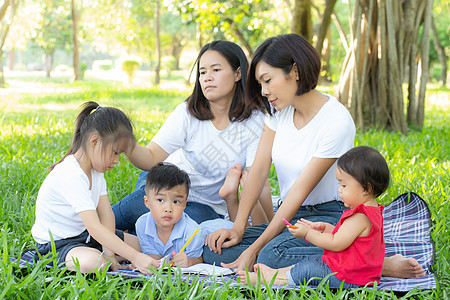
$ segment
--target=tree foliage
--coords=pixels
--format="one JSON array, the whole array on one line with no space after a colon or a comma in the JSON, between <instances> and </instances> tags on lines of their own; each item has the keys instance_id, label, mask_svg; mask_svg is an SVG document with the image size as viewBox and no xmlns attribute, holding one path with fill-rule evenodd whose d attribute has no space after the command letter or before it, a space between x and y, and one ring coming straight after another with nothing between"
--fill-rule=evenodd
<instances>
[{"instance_id":1,"label":"tree foliage","mask_svg":"<svg viewBox=\"0 0 450 300\"><path fill-rule=\"evenodd\" d=\"M233 0L227 1L205 0L175 0L170 2L172 9L178 11L188 23L193 22L198 25L199 36L197 38L200 47L204 44L203 37L222 38L233 41L238 41L250 56L253 54L253 47L259 43L265 36L266 31L265 26L267 19L266 15L273 7L269 1L257 0Z\"/></svg>"},{"instance_id":2,"label":"tree foliage","mask_svg":"<svg viewBox=\"0 0 450 300\"><path fill-rule=\"evenodd\" d=\"M71 46L72 28L69 5L66 1L54 0L46 0L41 2L38 2L39 16L32 31L31 39L44 51L45 56L47 77L49 77L52 69L55 50L65 48Z\"/></svg>"}]
</instances>

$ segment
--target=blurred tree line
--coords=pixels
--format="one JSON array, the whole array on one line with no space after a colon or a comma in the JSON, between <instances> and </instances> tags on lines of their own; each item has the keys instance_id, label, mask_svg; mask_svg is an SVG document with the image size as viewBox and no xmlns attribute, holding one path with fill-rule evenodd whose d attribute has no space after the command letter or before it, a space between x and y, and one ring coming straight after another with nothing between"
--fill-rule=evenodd
<instances>
[{"instance_id":1,"label":"blurred tree line","mask_svg":"<svg viewBox=\"0 0 450 300\"><path fill-rule=\"evenodd\" d=\"M446 86L448 56L450 51L448 16L450 4L445 0L276 0L272 1L254 0L0 0L0 86L4 86L3 63L6 52L9 69L13 69L15 50L33 46L41 49L44 54L46 74L50 76L56 49L64 49L73 56L74 80L81 80L82 63L79 54L91 49L112 55L128 54L140 56L154 72L155 84L159 84L161 68L180 70L180 59L184 50L199 49L206 43L216 39L225 39L239 43L250 58L254 50L265 39L276 34L296 33L308 39L318 50L323 62L321 82L338 82L339 98L349 109L358 126L362 128L369 126L387 127L406 133L409 125L418 128L423 127L426 83L432 78ZM172 57L169 64L162 66L162 57ZM404 97L403 84L407 84L407 91ZM403 107L406 97L407 109Z\"/></svg>"}]
</instances>

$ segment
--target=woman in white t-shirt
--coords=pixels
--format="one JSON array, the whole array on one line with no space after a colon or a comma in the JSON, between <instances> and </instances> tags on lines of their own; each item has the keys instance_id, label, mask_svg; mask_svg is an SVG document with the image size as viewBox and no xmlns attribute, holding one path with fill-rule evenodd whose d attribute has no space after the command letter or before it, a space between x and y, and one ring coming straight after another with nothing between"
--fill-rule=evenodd
<instances>
[{"instance_id":1,"label":"woman in white t-shirt","mask_svg":"<svg viewBox=\"0 0 450 300\"><path fill-rule=\"evenodd\" d=\"M119 161L120 154L128 148L133 148L136 142L134 137L131 123L125 114L116 108L108 107L100 107L96 102L86 102L76 121L76 126L73 140L66 155L54 165L50 167L51 171L45 179L38 193L35 212L35 221L31 231L36 244L37 252L42 256L48 255L52 256L54 248L57 254L56 259L58 266L65 265L71 270L79 270L84 273L103 269L111 264L111 269L117 269L120 260L128 260L143 273L150 273L150 267L158 267L160 262L140 252L139 241L137 237L115 229L115 221L107 194L106 183L103 173L113 168Z\"/></svg>"},{"instance_id":2,"label":"woman in white t-shirt","mask_svg":"<svg viewBox=\"0 0 450 300\"><path fill-rule=\"evenodd\" d=\"M227 202L236 203L238 186L234 184L234 191L230 191L229 186L219 195L219 191L224 184L227 173L231 183L239 180L241 170L252 165L264 123L263 105L246 101L245 86L248 64L246 56L238 45L225 41L215 41L204 46L198 55L196 82L192 93L185 102L178 105L146 147L137 145L132 152L126 154L129 160L137 167L147 171L157 163L165 160L174 164L188 173L192 183L185 212L198 223L208 220L223 218L227 214L233 222L238 207L230 204L227 208ZM134 229L135 222L140 216L148 211L144 204L144 187L146 172L140 174L135 191L114 205L113 209L116 219L116 229ZM263 219L256 223L264 223L273 216L273 211L268 181L266 181L266 190L261 198L265 204L266 212L259 205L255 209L256 215ZM221 221L212 223L220 227Z\"/></svg>"},{"instance_id":3,"label":"woman in white t-shirt","mask_svg":"<svg viewBox=\"0 0 450 300\"><path fill-rule=\"evenodd\" d=\"M283 218L293 223L302 218L313 222L318 221L336 224L345 208L338 195L338 182L335 176L337 159L353 146L355 135L355 125L347 109L334 97L321 93L315 89L320 71L320 58L316 50L303 38L293 33L270 38L263 42L255 52L251 62L247 82L247 92L250 99L258 103L264 103L268 114L253 165L241 194L238 213L232 229L222 229L208 235L203 255L204 262L217 264L225 262L224 266L244 270L246 265L251 271L256 261L274 268L282 268L296 263L306 256L319 254L323 250L302 239L297 239L287 231ZM266 225L246 227L246 221L269 173L272 161L276 169L279 182L282 204L270 223ZM404 259L400 254L386 259L383 268L383 276L412 277L423 275L423 268L412 258Z\"/></svg>"},{"instance_id":4,"label":"woman in white t-shirt","mask_svg":"<svg viewBox=\"0 0 450 300\"><path fill-rule=\"evenodd\" d=\"M229 266L241 269L252 268L256 260L271 267L281 268L298 262L306 255L319 253L321 249L291 235L286 229L282 218L292 222L305 218L312 221L320 221L336 224L345 208L338 196L338 183L335 177L336 159L354 146L355 125L347 109L333 97L319 92L315 90L320 70L320 58L315 49L305 40L298 35L290 34L271 38L262 43L256 51L251 62L247 84L249 99L257 103L264 103L268 114L258 148L255 160L242 192L237 216L232 229L222 229L209 235L206 241L208 245L204 252L204 261L210 263L230 262ZM245 228L245 223L250 211L263 187L264 181L268 177L272 162L276 168L279 184L282 203L270 224Z\"/></svg>"}]
</instances>

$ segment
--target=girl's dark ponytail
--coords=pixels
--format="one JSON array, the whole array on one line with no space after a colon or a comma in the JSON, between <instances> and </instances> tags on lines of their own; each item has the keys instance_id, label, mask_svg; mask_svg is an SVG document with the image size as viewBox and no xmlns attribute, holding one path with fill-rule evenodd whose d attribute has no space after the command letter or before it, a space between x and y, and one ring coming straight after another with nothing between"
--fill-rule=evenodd
<instances>
[{"instance_id":1,"label":"girl's dark ponytail","mask_svg":"<svg viewBox=\"0 0 450 300\"><path fill-rule=\"evenodd\" d=\"M67 156L76 153L81 148L85 148L89 132L90 133L96 131L103 140L104 144L111 142L115 142L120 139L125 138L128 140L128 147L134 147L136 143L131 122L127 116L123 112L116 108L110 107L102 107L97 103L93 101L89 101L81 104L81 111L75 121L75 130L72 142L67 152L63 157L63 158L49 168L50 171L58 164L64 160Z\"/></svg>"}]
</instances>

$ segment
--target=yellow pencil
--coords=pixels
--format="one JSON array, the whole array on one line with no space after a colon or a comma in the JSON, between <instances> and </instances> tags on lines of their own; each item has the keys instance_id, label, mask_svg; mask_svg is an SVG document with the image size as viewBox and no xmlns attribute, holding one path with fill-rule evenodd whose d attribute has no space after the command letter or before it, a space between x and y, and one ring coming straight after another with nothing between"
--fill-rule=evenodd
<instances>
[{"instance_id":1,"label":"yellow pencil","mask_svg":"<svg viewBox=\"0 0 450 300\"><path fill-rule=\"evenodd\" d=\"M179 252L180 253L184 251L187 246L191 241L195 235L196 235L199 230L198 228L197 228L189 239L182 248Z\"/></svg>"}]
</instances>

